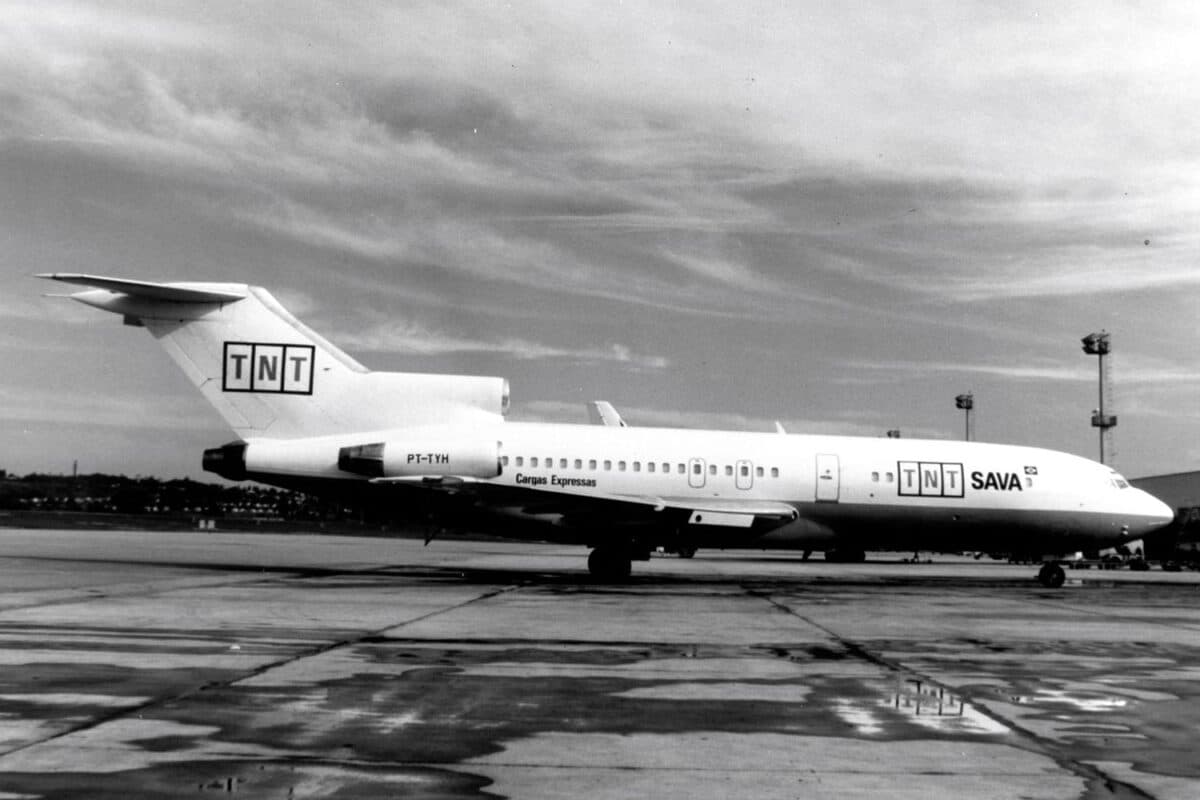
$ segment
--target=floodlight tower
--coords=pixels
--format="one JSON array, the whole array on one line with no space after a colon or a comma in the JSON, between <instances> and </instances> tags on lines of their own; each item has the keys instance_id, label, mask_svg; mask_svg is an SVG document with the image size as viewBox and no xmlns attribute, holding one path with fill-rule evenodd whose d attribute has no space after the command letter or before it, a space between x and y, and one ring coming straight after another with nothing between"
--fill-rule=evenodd
<instances>
[{"instance_id":1,"label":"floodlight tower","mask_svg":"<svg viewBox=\"0 0 1200 800\"><path fill-rule=\"evenodd\" d=\"M1104 399L1106 385L1105 358L1110 352L1110 334L1103 330L1098 333L1092 333L1082 338L1083 350L1086 354L1098 356L1099 368L1099 407L1092 413L1091 424L1099 430L1099 446L1100 462L1105 464L1106 448L1111 458L1112 452L1111 429L1117 425L1117 417L1105 413Z\"/></svg>"},{"instance_id":2,"label":"floodlight tower","mask_svg":"<svg viewBox=\"0 0 1200 800\"><path fill-rule=\"evenodd\" d=\"M973 393L968 392L955 397L956 407L957 408L965 411L965 422L964 437L965 441L971 441L972 437L971 420L971 413L973 409Z\"/></svg>"}]
</instances>

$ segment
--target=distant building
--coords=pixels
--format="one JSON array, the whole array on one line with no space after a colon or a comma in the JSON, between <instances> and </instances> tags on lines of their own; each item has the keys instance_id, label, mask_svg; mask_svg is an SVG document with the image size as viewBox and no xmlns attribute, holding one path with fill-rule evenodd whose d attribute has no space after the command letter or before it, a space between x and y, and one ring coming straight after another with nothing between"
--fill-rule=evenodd
<instances>
[{"instance_id":1,"label":"distant building","mask_svg":"<svg viewBox=\"0 0 1200 800\"><path fill-rule=\"evenodd\" d=\"M1139 478L1130 480L1132 485L1149 493L1176 509L1200 507L1200 470Z\"/></svg>"}]
</instances>

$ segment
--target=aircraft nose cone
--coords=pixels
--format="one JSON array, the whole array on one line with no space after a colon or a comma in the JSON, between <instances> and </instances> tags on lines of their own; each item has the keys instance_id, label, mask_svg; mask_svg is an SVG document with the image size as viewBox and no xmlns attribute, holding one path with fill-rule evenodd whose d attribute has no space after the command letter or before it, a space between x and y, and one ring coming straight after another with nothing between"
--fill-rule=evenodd
<instances>
[{"instance_id":1,"label":"aircraft nose cone","mask_svg":"<svg viewBox=\"0 0 1200 800\"><path fill-rule=\"evenodd\" d=\"M1149 493L1143 492L1145 502L1144 505L1146 509L1145 514L1149 518L1153 527L1160 527L1173 521L1175 516L1174 510L1165 503Z\"/></svg>"}]
</instances>

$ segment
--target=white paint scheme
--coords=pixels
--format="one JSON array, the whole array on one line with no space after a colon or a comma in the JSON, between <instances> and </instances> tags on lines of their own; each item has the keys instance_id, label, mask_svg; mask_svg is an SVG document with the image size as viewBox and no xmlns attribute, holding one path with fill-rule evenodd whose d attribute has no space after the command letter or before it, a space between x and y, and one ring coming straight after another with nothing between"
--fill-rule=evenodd
<instances>
[{"instance_id":1,"label":"white paint scheme","mask_svg":"<svg viewBox=\"0 0 1200 800\"><path fill-rule=\"evenodd\" d=\"M206 456L206 467L222 474L307 489L395 491L388 486L416 486L427 492L451 489L472 505L518 521L512 535L575 541L627 554L655 546L794 547L805 549L931 549L1027 551L1039 554L1107 545L1137 538L1173 519L1169 507L1127 484L1108 467L1079 457L1044 449L970 442L798 435L763 433L625 427L609 403L593 404L601 426L505 422L509 391L503 378L371 372L291 316L263 288L228 284L156 284L85 275L55 275L47 278L101 287L71 296L148 328L242 440ZM277 390L247 390L242 367L262 357L261 377ZM295 370L280 378L274 367ZM366 452L378 459L348 458Z\"/></svg>"}]
</instances>

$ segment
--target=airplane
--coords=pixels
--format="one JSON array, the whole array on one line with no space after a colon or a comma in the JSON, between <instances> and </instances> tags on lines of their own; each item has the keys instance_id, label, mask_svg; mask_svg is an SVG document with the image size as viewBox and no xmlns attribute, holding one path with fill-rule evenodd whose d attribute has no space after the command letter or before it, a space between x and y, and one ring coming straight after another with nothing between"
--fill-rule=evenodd
<instances>
[{"instance_id":1,"label":"airplane","mask_svg":"<svg viewBox=\"0 0 1200 800\"><path fill-rule=\"evenodd\" d=\"M655 548L677 551L705 547L836 551L845 560L861 560L866 550L1026 552L1047 556L1037 577L1046 587L1059 587L1066 579L1057 555L1132 541L1171 522L1173 510L1101 463L1044 448L974 442L789 434L779 425L769 433L625 426L609 403L594 406L595 425L509 422L510 385L501 377L371 371L294 317L263 287L235 283L153 282L71 273L38 276L91 288L66 296L147 329L234 431L237 440L203 452L203 469L231 480L248 480L313 493L339 493L386 503L426 505L442 519L484 521L501 535L587 545L589 570L598 580L627 580L633 560L646 560Z\"/></svg>"}]
</instances>

